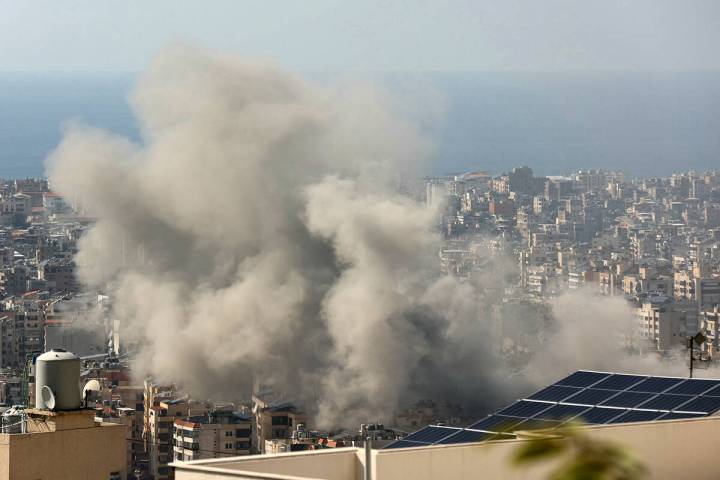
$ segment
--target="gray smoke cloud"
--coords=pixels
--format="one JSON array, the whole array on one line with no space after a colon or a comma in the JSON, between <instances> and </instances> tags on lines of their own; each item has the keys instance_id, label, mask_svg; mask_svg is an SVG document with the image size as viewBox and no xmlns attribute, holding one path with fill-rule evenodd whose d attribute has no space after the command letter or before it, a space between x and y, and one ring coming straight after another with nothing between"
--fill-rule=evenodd
<instances>
[{"instance_id":1,"label":"gray smoke cloud","mask_svg":"<svg viewBox=\"0 0 720 480\"><path fill-rule=\"evenodd\" d=\"M88 127L72 125L47 163L53 187L78 203L96 221L81 241L76 260L81 281L90 289L109 289L126 341L139 346L133 368L139 378L150 375L161 381L181 381L196 397L245 398L256 379L305 404L321 426L353 426L360 421L391 418L399 405L420 398L456 401L470 407L495 406L540 384L552 382L573 368L592 368L607 355L613 338L596 318L589 328L577 328L578 317L587 320L586 294L576 294L554 305L556 321L549 329L540 307L524 307L528 314L518 315L502 304L503 290L512 281L513 261L501 255L489 255L487 265L467 281L439 274L437 254L441 240L433 229L436 211L397 193L393 181L420 173L432 147L383 92L365 85L314 85L269 63L238 59L189 48L173 48L161 54L139 81L130 99L143 131L142 144ZM508 331L527 333L523 341L540 350L525 373L512 377L518 366L504 361L502 341ZM611 311L605 316L625 319L627 312ZM597 335L612 339L598 343Z\"/></svg>"},{"instance_id":2,"label":"gray smoke cloud","mask_svg":"<svg viewBox=\"0 0 720 480\"><path fill-rule=\"evenodd\" d=\"M395 192L391 184L396 178L420 171L431 147L412 125L395 114L390 96L364 85L315 86L268 63L246 61L188 48L175 48L161 54L140 81L130 99L143 130L142 144L84 126L70 126L48 163L52 185L82 206L97 221L82 240L77 258L80 278L88 288L110 288L126 338L141 345L134 367L139 376L150 375L162 381L181 381L198 396L247 394L254 378L314 407L321 425L351 424L359 419L389 417L399 402L440 390L453 390L452 382L467 383L465 375L436 373L468 363L488 364L483 323L476 320L480 294L469 285L437 275L437 252L440 240L432 228L435 211ZM502 373L482 368L484 379Z\"/></svg>"}]
</instances>

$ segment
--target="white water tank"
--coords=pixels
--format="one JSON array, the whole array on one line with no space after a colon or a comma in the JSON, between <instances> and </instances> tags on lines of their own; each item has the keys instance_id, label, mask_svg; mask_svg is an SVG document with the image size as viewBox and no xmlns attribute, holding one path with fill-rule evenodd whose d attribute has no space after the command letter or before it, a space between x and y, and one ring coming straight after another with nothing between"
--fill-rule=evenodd
<instances>
[{"instance_id":1,"label":"white water tank","mask_svg":"<svg viewBox=\"0 0 720 480\"><path fill-rule=\"evenodd\" d=\"M36 358L35 379L35 405L38 409L59 411L76 410L81 408L81 396L79 383L81 362L79 357L62 349L53 349Z\"/></svg>"}]
</instances>

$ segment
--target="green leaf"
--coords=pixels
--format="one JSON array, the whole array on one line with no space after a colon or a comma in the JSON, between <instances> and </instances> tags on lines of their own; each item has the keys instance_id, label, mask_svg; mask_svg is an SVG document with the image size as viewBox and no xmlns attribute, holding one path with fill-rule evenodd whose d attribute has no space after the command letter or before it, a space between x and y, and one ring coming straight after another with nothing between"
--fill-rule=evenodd
<instances>
[{"instance_id":1,"label":"green leaf","mask_svg":"<svg viewBox=\"0 0 720 480\"><path fill-rule=\"evenodd\" d=\"M517 451L513 458L513 463L517 465L521 465L551 458L562 454L567 448L567 443L554 439L534 439L524 443Z\"/></svg>"}]
</instances>

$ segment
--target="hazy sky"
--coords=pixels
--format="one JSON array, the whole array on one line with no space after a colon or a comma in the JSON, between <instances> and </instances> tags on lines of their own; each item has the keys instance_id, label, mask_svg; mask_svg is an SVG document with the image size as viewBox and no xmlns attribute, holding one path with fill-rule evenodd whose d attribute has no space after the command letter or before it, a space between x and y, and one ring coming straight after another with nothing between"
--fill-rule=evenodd
<instances>
[{"instance_id":1,"label":"hazy sky","mask_svg":"<svg viewBox=\"0 0 720 480\"><path fill-rule=\"evenodd\" d=\"M720 1L614 0L432 0L348 0L203 0L0 0L0 70L15 71L140 70L161 47L176 40L256 56L273 56L285 65L304 70L389 70L578 69L715 69L720 68Z\"/></svg>"}]
</instances>

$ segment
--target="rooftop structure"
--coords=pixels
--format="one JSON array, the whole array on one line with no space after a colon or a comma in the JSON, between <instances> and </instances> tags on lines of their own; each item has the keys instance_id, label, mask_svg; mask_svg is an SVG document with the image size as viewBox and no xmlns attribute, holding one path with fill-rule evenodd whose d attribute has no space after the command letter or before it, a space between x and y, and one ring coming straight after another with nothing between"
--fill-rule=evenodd
<instances>
[{"instance_id":1,"label":"rooftop structure","mask_svg":"<svg viewBox=\"0 0 720 480\"><path fill-rule=\"evenodd\" d=\"M720 410L720 380L634 375L606 372L578 371L561 380L463 429L436 425L428 426L386 447L388 449L418 447L437 444L456 444L513 438L516 431L553 430L570 421L588 424L608 424L696 418L713 415Z\"/></svg>"},{"instance_id":2,"label":"rooftop structure","mask_svg":"<svg viewBox=\"0 0 720 480\"><path fill-rule=\"evenodd\" d=\"M512 466L513 455L528 439L538 436L537 432L516 432L516 438L479 443L429 445L422 447L370 451L366 463L366 452L357 448L343 448L291 453L240 457L173 464L177 480L213 480L230 479L277 480L356 480L364 477L367 464L371 480L388 480L402 478L418 480L473 479L481 478L511 480L545 480L553 464L544 464L521 468ZM679 478L691 478L695 480L715 479L718 473L711 463L720 447L720 438L716 435L720 425L719 417L620 424L583 426L583 431L589 438L610 441L628 448L648 469L649 477L655 480L675 480Z\"/></svg>"}]
</instances>

